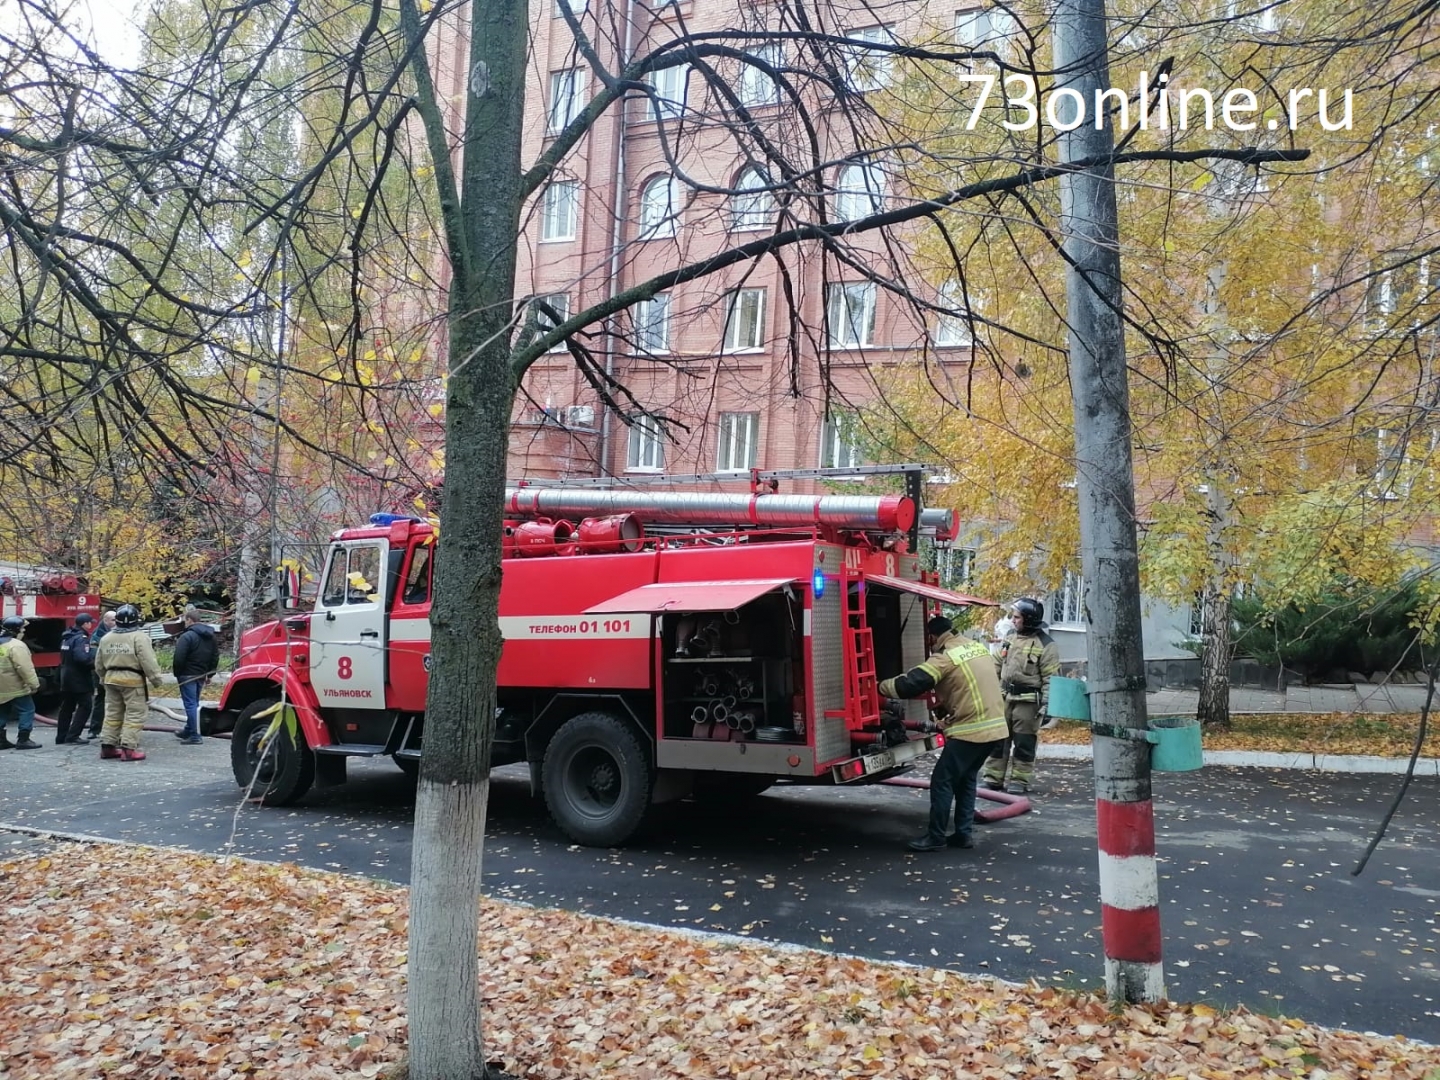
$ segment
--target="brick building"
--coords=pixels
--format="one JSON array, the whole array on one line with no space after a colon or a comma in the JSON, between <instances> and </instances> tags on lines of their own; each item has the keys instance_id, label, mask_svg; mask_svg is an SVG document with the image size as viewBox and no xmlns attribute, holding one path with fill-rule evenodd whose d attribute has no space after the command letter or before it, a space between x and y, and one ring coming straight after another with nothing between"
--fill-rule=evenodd
<instances>
[{"instance_id":1,"label":"brick building","mask_svg":"<svg viewBox=\"0 0 1440 1080\"><path fill-rule=\"evenodd\" d=\"M875 373L924 355L939 363L970 358L970 341L961 318L928 317L857 270L803 244L682 285L631 309L580 342L624 390L616 392L632 423L608 408L564 347L549 353L530 369L517 404L512 431L510 476L533 478L848 466L860 462L849 406L876 396ZM830 219L853 220L892 204L896 187L879 164L845 159L869 142L857 120L866 107L825 102L821 83L797 76L791 80L806 101L797 112L818 123L815 190L809 201L765 190L765 174L734 131L737 101L778 144L804 135L780 85L753 67L716 61L716 72L736 95L732 100L685 64L653 71L646 79L654 94L634 93L602 115L566 157L556 178L538 194L523 225L516 299L543 298L562 318L662 271L691 263L795 222L816 220L819 202ZM595 1L573 9L607 69L620 70L623 56L644 56L684 31L695 38L753 18L753 29L776 30L775 14L760 5L683 0L651 6ZM580 55L558 0L534 2L524 158L534 161L594 95L600 84ZM882 43L920 33L931 13L924 3L828 6L826 33ZM888 85L896 66L886 52L846 52L839 48L834 67L857 102ZM436 65L442 91L458 96L468 42L463 27L453 25L442 38ZM1002 12L963 11L956 26L977 45L1004 33ZM817 61L785 53L801 44L742 45L779 69ZM894 261L879 235L846 241L857 263Z\"/></svg>"}]
</instances>

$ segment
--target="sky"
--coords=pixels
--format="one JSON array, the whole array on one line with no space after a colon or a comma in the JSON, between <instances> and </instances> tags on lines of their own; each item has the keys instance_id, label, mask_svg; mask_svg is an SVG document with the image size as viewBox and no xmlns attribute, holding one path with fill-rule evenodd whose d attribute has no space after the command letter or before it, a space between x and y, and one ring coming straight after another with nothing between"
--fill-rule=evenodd
<instances>
[{"instance_id":1,"label":"sky","mask_svg":"<svg viewBox=\"0 0 1440 1080\"><path fill-rule=\"evenodd\" d=\"M110 64L122 67L133 65L138 58L140 41L139 29L135 21L141 0L76 0L72 6L72 24L78 33L89 38L90 42Z\"/></svg>"}]
</instances>

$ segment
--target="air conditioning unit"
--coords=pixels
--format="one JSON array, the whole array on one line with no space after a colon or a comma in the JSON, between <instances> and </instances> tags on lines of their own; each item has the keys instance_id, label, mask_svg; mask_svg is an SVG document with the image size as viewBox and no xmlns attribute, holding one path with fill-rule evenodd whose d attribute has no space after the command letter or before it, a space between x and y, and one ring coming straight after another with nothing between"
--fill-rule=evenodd
<instances>
[{"instance_id":1,"label":"air conditioning unit","mask_svg":"<svg viewBox=\"0 0 1440 1080\"><path fill-rule=\"evenodd\" d=\"M593 406L585 405L574 405L564 408L562 416L562 421L566 427L579 428L593 428L595 421L595 410Z\"/></svg>"}]
</instances>

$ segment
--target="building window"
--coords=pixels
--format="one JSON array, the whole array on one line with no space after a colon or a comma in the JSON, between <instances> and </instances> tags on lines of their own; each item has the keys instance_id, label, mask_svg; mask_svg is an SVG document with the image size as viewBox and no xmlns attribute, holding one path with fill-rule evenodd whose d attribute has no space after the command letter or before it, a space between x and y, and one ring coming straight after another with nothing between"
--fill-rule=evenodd
<instances>
[{"instance_id":1,"label":"building window","mask_svg":"<svg viewBox=\"0 0 1440 1080\"><path fill-rule=\"evenodd\" d=\"M542 197L541 241L571 240L575 238L578 218L580 183L574 180L552 182L546 189Z\"/></svg>"},{"instance_id":2,"label":"building window","mask_svg":"<svg viewBox=\"0 0 1440 1080\"><path fill-rule=\"evenodd\" d=\"M768 181L760 170L748 167L737 179L734 193L731 198L731 231L745 231L765 229L771 227L775 213L775 201L772 193L767 189Z\"/></svg>"},{"instance_id":3,"label":"building window","mask_svg":"<svg viewBox=\"0 0 1440 1080\"><path fill-rule=\"evenodd\" d=\"M820 467L831 469L852 469L865 463L858 441L858 420L853 413L833 413L822 425Z\"/></svg>"},{"instance_id":4,"label":"building window","mask_svg":"<svg viewBox=\"0 0 1440 1080\"><path fill-rule=\"evenodd\" d=\"M936 561L936 569L943 587L954 589L968 588L973 585L976 567L977 549L944 545L935 547Z\"/></svg>"},{"instance_id":5,"label":"building window","mask_svg":"<svg viewBox=\"0 0 1440 1080\"><path fill-rule=\"evenodd\" d=\"M629 429L627 453L627 471L659 472L664 467L664 441L665 433L663 421L647 414L642 414L634 419Z\"/></svg>"},{"instance_id":6,"label":"building window","mask_svg":"<svg viewBox=\"0 0 1440 1080\"><path fill-rule=\"evenodd\" d=\"M675 185L673 177L655 177L644 185L640 198L640 239L644 240L673 236L675 232Z\"/></svg>"},{"instance_id":7,"label":"building window","mask_svg":"<svg viewBox=\"0 0 1440 1080\"><path fill-rule=\"evenodd\" d=\"M722 472L747 470L755 468L758 442L759 414L754 412L722 413L719 419L719 430L717 448L717 470Z\"/></svg>"},{"instance_id":8,"label":"building window","mask_svg":"<svg viewBox=\"0 0 1440 1080\"><path fill-rule=\"evenodd\" d=\"M558 316L558 322L542 310L537 310L537 323L542 333L560 324L570 317L570 298L565 292L537 297L538 301L553 308ZM565 339L561 339L546 351L552 353L565 352L567 348Z\"/></svg>"},{"instance_id":9,"label":"building window","mask_svg":"<svg viewBox=\"0 0 1440 1080\"><path fill-rule=\"evenodd\" d=\"M636 346L641 351L652 354L669 352L669 318L670 296L662 292L651 299L637 302L633 309L633 322Z\"/></svg>"},{"instance_id":10,"label":"building window","mask_svg":"<svg viewBox=\"0 0 1440 1080\"><path fill-rule=\"evenodd\" d=\"M872 282L849 283L834 283L827 286L827 321L830 347L835 348L852 348L871 345L874 330L876 309L876 285Z\"/></svg>"},{"instance_id":11,"label":"building window","mask_svg":"<svg viewBox=\"0 0 1440 1080\"><path fill-rule=\"evenodd\" d=\"M781 85L765 70L742 61L737 97L747 109L777 105L781 103ZM783 64L783 47L777 42L754 47L749 54L762 63L773 69L779 69Z\"/></svg>"},{"instance_id":12,"label":"building window","mask_svg":"<svg viewBox=\"0 0 1440 1080\"><path fill-rule=\"evenodd\" d=\"M574 68L550 73L550 92L547 130L549 134L559 134L582 112L582 79L580 70Z\"/></svg>"},{"instance_id":13,"label":"building window","mask_svg":"<svg viewBox=\"0 0 1440 1080\"><path fill-rule=\"evenodd\" d=\"M1046 605L1050 624L1068 623L1075 624L1083 624L1084 578L1074 571L1067 570L1060 588L1051 594Z\"/></svg>"},{"instance_id":14,"label":"building window","mask_svg":"<svg viewBox=\"0 0 1440 1080\"><path fill-rule=\"evenodd\" d=\"M652 71L648 80L655 96L647 99L646 118L651 120L680 119L685 107L689 69L688 65L679 65Z\"/></svg>"},{"instance_id":15,"label":"building window","mask_svg":"<svg viewBox=\"0 0 1440 1080\"><path fill-rule=\"evenodd\" d=\"M950 310L938 313L932 343L938 347L973 346L975 342L975 329L974 316L982 305L976 293L972 290L967 297L957 281L951 280L941 287L937 301L939 305Z\"/></svg>"},{"instance_id":16,"label":"building window","mask_svg":"<svg viewBox=\"0 0 1440 1080\"><path fill-rule=\"evenodd\" d=\"M966 9L956 12L955 30L957 42L960 46L979 51L991 51L1007 56L1011 51L1012 44L1020 39L1021 27L1017 20L1007 11L999 7Z\"/></svg>"},{"instance_id":17,"label":"building window","mask_svg":"<svg viewBox=\"0 0 1440 1080\"><path fill-rule=\"evenodd\" d=\"M583 15L587 9L587 0L555 0L554 17L561 18L568 11L578 17Z\"/></svg>"},{"instance_id":18,"label":"building window","mask_svg":"<svg viewBox=\"0 0 1440 1080\"><path fill-rule=\"evenodd\" d=\"M1240 29L1247 32L1272 33L1278 30L1278 16L1276 4L1282 0L1224 0L1224 17L1237 23Z\"/></svg>"},{"instance_id":19,"label":"building window","mask_svg":"<svg viewBox=\"0 0 1440 1080\"><path fill-rule=\"evenodd\" d=\"M758 288L744 288L731 291L727 297L723 352L734 352L760 349L763 341L765 306L765 290Z\"/></svg>"},{"instance_id":20,"label":"building window","mask_svg":"<svg viewBox=\"0 0 1440 1080\"><path fill-rule=\"evenodd\" d=\"M890 81L893 56L890 52L867 49L862 46L847 46L845 61L846 81L851 90L861 94L886 87ZM894 44L894 37L889 27L876 26L849 31L846 36L852 40L874 43Z\"/></svg>"},{"instance_id":21,"label":"building window","mask_svg":"<svg viewBox=\"0 0 1440 1080\"><path fill-rule=\"evenodd\" d=\"M835 197L835 214L839 221L855 221L883 210L886 190L886 177L880 166L872 162L847 165L838 173Z\"/></svg>"}]
</instances>

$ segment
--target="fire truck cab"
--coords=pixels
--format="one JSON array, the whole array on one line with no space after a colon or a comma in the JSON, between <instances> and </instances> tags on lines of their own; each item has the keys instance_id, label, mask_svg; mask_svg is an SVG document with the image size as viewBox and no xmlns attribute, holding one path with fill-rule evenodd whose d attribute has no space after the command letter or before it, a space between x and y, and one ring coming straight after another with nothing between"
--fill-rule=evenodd
<instances>
[{"instance_id":1,"label":"fire truck cab","mask_svg":"<svg viewBox=\"0 0 1440 1080\"><path fill-rule=\"evenodd\" d=\"M627 492L521 488L508 492L499 621L505 643L499 668L492 766L523 762L557 825L576 842L604 847L621 843L639 827L652 806L678 798L751 797L777 781L853 784L889 776L939 744L923 700L883 710L877 682L924 660L926 617L940 606L981 602L928 581L905 539L917 509L907 497L635 495ZM290 615L245 634L240 662L218 707L203 716L207 734L231 729L235 779L273 804L293 803L313 784L342 784L350 757L389 756L413 774L423 751L436 533L430 522L378 514L366 527L342 530L333 536L313 611ZM276 702L284 701L286 722L267 739Z\"/></svg>"}]
</instances>

